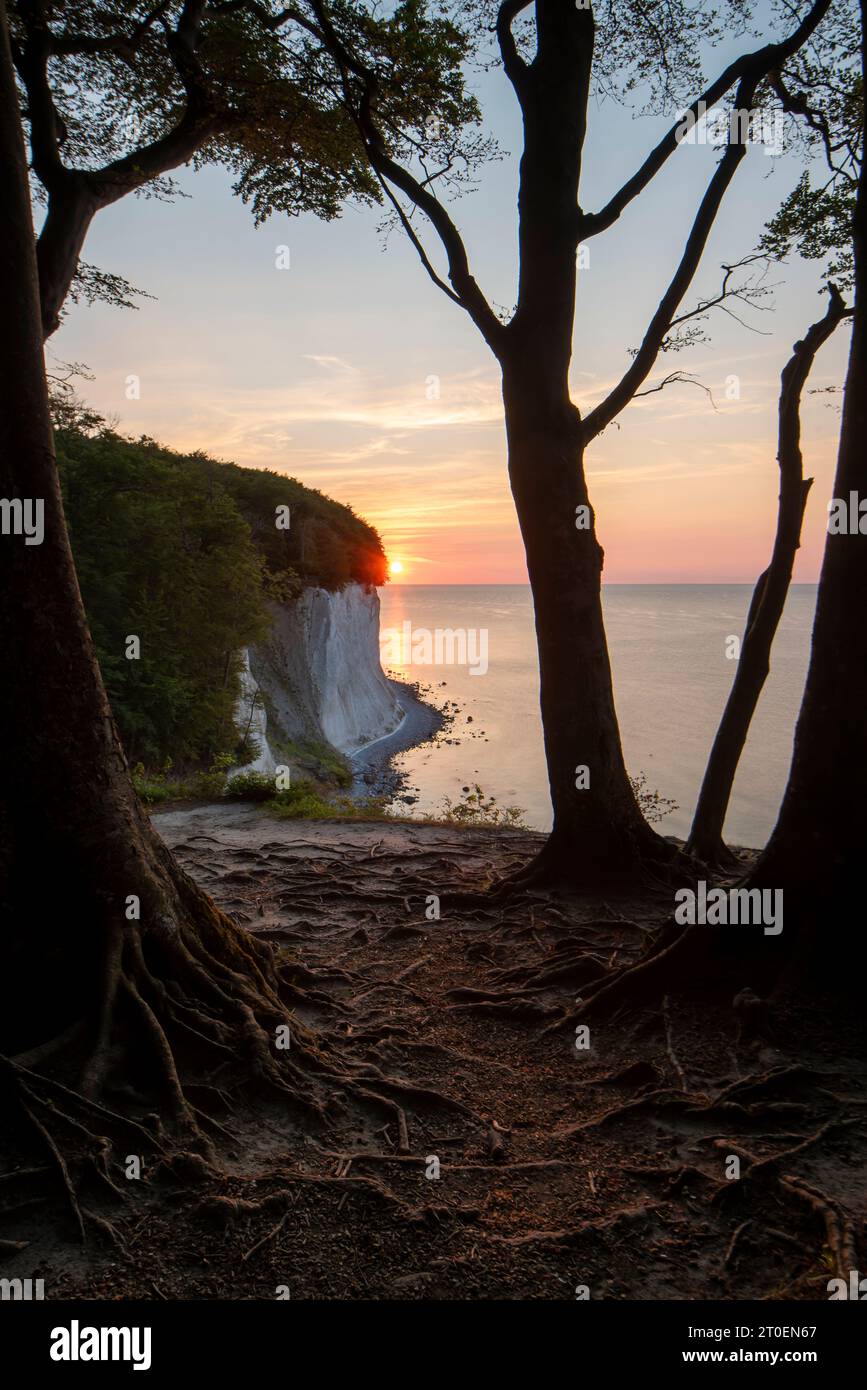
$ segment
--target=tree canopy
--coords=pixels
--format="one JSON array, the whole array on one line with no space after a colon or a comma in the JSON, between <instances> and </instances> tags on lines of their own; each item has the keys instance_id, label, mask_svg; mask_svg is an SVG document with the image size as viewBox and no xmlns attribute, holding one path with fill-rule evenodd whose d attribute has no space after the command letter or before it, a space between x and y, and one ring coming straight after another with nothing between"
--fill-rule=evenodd
<instances>
[{"instance_id":1,"label":"tree canopy","mask_svg":"<svg viewBox=\"0 0 867 1390\"><path fill-rule=\"evenodd\" d=\"M130 193L169 198L179 192L171 172L186 164L220 163L234 172L236 193L251 204L258 219L274 211L334 218L347 198L379 202L383 193L340 95L339 77L307 3L284 9L268 0L168 0L164 4L130 3L122 12L101 0L18 0L9 8L12 49L37 196L47 207L37 246L44 334L56 330L67 294L129 305L136 293L123 276L80 260L89 225L98 211ZM415 126L457 131L476 117L475 103L465 94L461 64L469 49L469 37L447 19L429 17L417 0L410 0L383 16L369 4L341 4L341 20L356 50L377 74L383 115L397 132Z\"/></svg>"}]
</instances>

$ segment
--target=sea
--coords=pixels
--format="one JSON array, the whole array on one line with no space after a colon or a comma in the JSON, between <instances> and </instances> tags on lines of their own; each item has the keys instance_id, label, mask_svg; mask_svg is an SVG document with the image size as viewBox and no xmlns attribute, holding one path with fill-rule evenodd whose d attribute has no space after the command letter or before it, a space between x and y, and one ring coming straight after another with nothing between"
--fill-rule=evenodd
<instances>
[{"instance_id":1,"label":"sea","mask_svg":"<svg viewBox=\"0 0 867 1390\"><path fill-rule=\"evenodd\" d=\"M550 828L551 815L538 702L538 672L530 588L525 585L426 586L393 583L380 590L383 665L399 679L419 684L436 705L447 705L455 720L437 740L399 755L397 764L407 779L413 814L441 814L477 785L501 807L519 806L524 824L542 830ZM657 825L662 833L684 837L689 828L709 750L736 668L737 638L742 636L752 585L608 585L603 600L621 734L628 771L675 806ZM790 764L794 729L805 681L817 586L792 585L772 653L771 670L755 715L734 786L725 832L728 843L758 847L765 843L775 823Z\"/></svg>"}]
</instances>

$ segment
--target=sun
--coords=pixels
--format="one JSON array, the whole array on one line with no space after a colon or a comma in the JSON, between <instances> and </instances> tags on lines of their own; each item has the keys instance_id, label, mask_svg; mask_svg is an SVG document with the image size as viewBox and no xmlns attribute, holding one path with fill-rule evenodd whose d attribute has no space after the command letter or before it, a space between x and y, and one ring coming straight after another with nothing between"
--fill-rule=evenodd
<instances>
[{"instance_id":1,"label":"sun","mask_svg":"<svg viewBox=\"0 0 867 1390\"><path fill-rule=\"evenodd\" d=\"M395 560L390 562L389 567L389 573L392 575L401 575L404 571L404 566L401 560Z\"/></svg>"}]
</instances>

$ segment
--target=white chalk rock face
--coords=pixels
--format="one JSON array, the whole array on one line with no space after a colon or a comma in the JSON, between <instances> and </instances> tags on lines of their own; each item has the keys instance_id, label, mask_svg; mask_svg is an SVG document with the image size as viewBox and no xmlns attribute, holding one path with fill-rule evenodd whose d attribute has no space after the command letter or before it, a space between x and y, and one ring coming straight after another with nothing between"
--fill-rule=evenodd
<instances>
[{"instance_id":1,"label":"white chalk rock face","mask_svg":"<svg viewBox=\"0 0 867 1390\"><path fill-rule=\"evenodd\" d=\"M246 683L235 721L243 732L257 687L265 727L255 730L268 766L251 765L257 770L270 771L281 762L280 743L328 743L346 756L393 731L402 722L402 711L381 668L379 642L380 603L376 590L352 583L336 594L319 588L306 589L292 605L272 605L272 628L266 640L250 648L245 660Z\"/></svg>"},{"instance_id":2,"label":"white chalk rock face","mask_svg":"<svg viewBox=\"0 0 867 1390\"><path fill-rule=\"evenodd\" d=\"M258 750L256 758L242 767L234 770L230 775L229 781L241 772L257 772L269 775L275 772L276 762L267 740L267 716L261 691L251 672L249 649L243 649L243 665L240 675L240 693L235 712L235 722L240 734L254 740Z\"/></svg>"},{"instance_id":3,"label":"white chalk rock face","mask_svg":"<svg viewBox=\"0 0 867 1390\"><path fill-rule=\"evenodd\" d=\"M343 753L348 754L394 730L404 717L381 668L379 639L380 603L377 591L354 584L337 593L316 589L307 590L298 602L303 607L311 674L319 721L326 740Z\"/></svg>"}]
</instances>

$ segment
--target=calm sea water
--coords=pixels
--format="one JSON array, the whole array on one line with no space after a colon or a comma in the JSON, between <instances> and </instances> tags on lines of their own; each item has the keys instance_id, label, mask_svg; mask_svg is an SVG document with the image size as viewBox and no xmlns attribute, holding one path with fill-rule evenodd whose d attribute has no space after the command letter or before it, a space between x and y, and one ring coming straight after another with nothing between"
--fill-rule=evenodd
<instances>
[{"instance_id":1,"label":"calm sea water","mask_svg":"<svg viewBox=\"0 0 867 1390\"><path fill-rule=\"evenodd\" d=\"M382 631L411 624L413 632L459 629L487 632L488 670L472 676L466 666L385 659L385 664L405 679L434 687L438 700L455 700L462 710L448 736L460 741L411 750L399 760L420 797L414 811L439 812L446 796L458 800L463 786L476 781L502 805L520 805L530 826L547 829L551 822L538 704L538 674L530 592L527 586L391 586L382 589ZM604 604L620 725L628 768L633 775L645 773L649 787L679 804L658 826L663 832L682 836L688 830L708 753L736 666L726 655L726 638L742 632L752 586L616 585L605 588ZM794 725L803 689L817 586L799 585L792 588L772 653L772 667L740 766L725 830L731 843L762 845L773 827L789 768Z\"/></svg>"}]
</instances>

